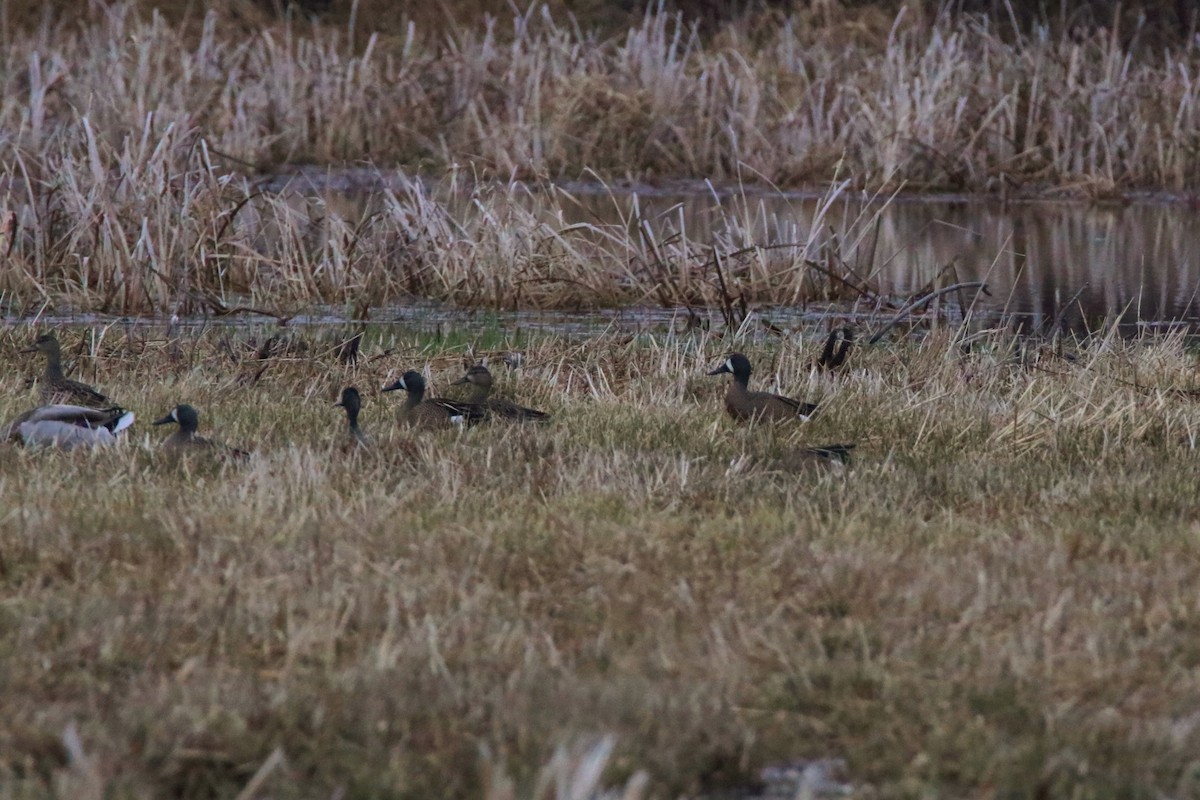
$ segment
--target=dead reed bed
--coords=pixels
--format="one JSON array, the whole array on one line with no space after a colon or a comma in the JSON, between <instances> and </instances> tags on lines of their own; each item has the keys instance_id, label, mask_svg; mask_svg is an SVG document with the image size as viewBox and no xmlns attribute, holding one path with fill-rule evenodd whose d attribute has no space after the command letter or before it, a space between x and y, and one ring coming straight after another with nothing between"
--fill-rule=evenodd
<instances>
[{"instance_id":1,"label":"dead reed bed","mask_svg":"<svg viewBox=\"0 0 1200 800\"><path fill-rule=\"evenodd\" d=\"M644 217L636 196L611 196L612 213L603 221L583 212L571 194L549 185L475 183L453 173L439 183L393 175L386 190L366 203L337 204L333 198L294 191L264 192L247 178L218 171L206 144L170 127L159 135L147 124L138 140L113 153L91 135L80 150L66 145L42 166L55 179L32 179L20 160L11 167L0 202L8 267L0 276L0 289L10 310L27 316L41 311L176 315L224 315L250 309L285 318L323 304L360 317L369 307L432 299L464 307L525 308L597 308L631 305L722 307L728 320L758 301L796 305L815 299L879 302L878 290L856 274L869 275L873 226L887 198L848 214L839 203L848 188L845 182L831 188L810 227L770 214L762 203L745 194L713 202L714 233L690 232L683 213Z\"/></svg>"},{"instance_id":2,"label":"dead reed bed","mask_svg":"<svg viewBox=\"0 0 1200 800\"><path fill-rule=\"evenodd\" d=\"M94 382L140 416L125 444L108 452L61 454L7 449L0 463L0 693L0 797L82 796L613 797L729 796L758 785L764 767L840 757L856 796L1185 797L1196 793L1198 639L1195 354L1176 338L1015 347L1002 335L977 336L969 350L944 333L858 350L840 378L809 373L816 337L764 342L694 333L514 340L499 332L473 349L402 332L370 329L354 365L337 360L332 342L301 332L213 329L196 338L114 328L60 333L75 376ZM517 371L494 364L506 394L556 414L552 425L415 436L396 429L382 385L406 368L423 369L441 393L469 358L523 350ZM737 429L720 414L720 381L702 374L733 347L753 358L756 384L824 403L823 413L801 428ZM146 422L184 399L201 408L203 431L256 452L246 465L164 459ZM22 329L0 339L0 418L34 401L22 380L38 368L16 352L31 336ZM350 383L365 390L364 425L377 450L347 457L338 448L337 390ZM857 440L856 460L847 472L794 472L782 465L795 446Z\"/></svg>"},{"instance_id":3,"label":"dead reed bed","mask_svg":"<svg viewBox=\"0 0 1200 800\"><path fill-rule=\"evenodd\" d=\"M1175 48L1126 47L1136 31L1053 32L1038 28L1017 37L1002 37L985 17L909 13L839 12L828 3L816 10L769 14L726 24L703 39L681 16L651 11L620 35L601 37L540 6L448 29L387 24L405 35L375 35L366 17L344 28L283 22L250 31L210 14L202 26L178 28L128 2L90 3L82 14L14 36L0 55L0 120L9 171L24 170L35 180L55 181L52 154L67 148L82 154L94 138L101 160L91 166L117 180L115 155L171 130L179 145L173 173L200 141L226 155L221 166L273 168L285 162L360 163L426 168L466 167L488 177L578 178L591 169L606 179L694 177L795 186L849 180L853 187L1111 195L1134 189L1193 191L1197 188L1198 65L1194 38Z\"/></svg>"}]
</instances>

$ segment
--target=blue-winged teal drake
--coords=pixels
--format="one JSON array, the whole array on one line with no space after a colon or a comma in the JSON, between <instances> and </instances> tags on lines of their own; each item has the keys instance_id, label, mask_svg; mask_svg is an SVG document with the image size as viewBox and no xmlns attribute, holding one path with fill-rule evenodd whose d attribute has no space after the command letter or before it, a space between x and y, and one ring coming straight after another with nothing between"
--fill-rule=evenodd
<instances>
[{"instance_id":1,"label":"blue-winged teal drake","mask_svg":"<svg viewBox=\"0 0 1200 800\"><path fill-rule=\"evenodd\" d=\"M52 333L44 333L37 338L32 346L24 349L24 353L41 352L46 356L46 367L40 382L39 392L41 401L46 405L69 404L100 408L110 404L106 396L84 383L67 378L62 370L60 345Z\"/></svg>"},{"instance_id":2,"label":"blue-winged teal drake","mask_svg":"<svg viewBox=\"0 0 1200 800\"><path fill-rule=\"evenodd\" d=\"M463 378L456 381L454 385L465 385L469 386L468 402L484 407L492 419L497 419L515 422L547 422L552 418L548 413L521 406L508 400L490 397L493 387L493 376L485 365L477 365L469 368Z\"/></svg>"},{"instance_id":3,"label":"blue-winged teal drake","mask_svg":"<svg viewBox=\"0 0 1200 800\"><path fill-rule=\"evenodd\" d=\"M828 336L822 352L816 364L818 368L834 373L844 365L854 342L854 332L849 326L833 329Z\"/></svg>"},{"instance_id":4,"label":"blue-winged teal drake","mask_svg":"<svg viewBox=\"0 0 1200 800\"><path fill-rule=\"evenodd\" d=\"M133 413L119 408L100 409L66 404L53 404L39 407L25 412L4 428L4 440L19 442L27 446L42 446L66 449L114 444L118 433L133 424L135 418Z\"/></svg>"},{"instance_id":5,"label":"blue-winged teal drake","mask_svg":"<svg viewBox=\"0 0 1200 800\"><path fill-rule=\"evenodd\" d=\"M856 447L856 443L838 443L798 449L787 453L782 460L785 466L794 469L810 466L841 466L848 465L850 460L850 451Z\"/></svg>"},{"instance_id":6,"label":"blue-winged teal drake","mask_svg":"<svg viewBox=\"0 0 1200 800\"><path fill-rule=\"evenodd\" d=\"M219 455L244 459L249 457L249 452L224 445L198 435L199 413L195 408L187 404L181 404L174 407L166 416L154 421L153 425L177 424L179 428L164 440L161 446L165 451L179 453L198 452L207 452Z\"/></svg>"},{"instance_id":7,"label":"blue-winged teal drake","mask_svg":"<svg viewBox=\"0 0 1200 800\"><path fill-rule=\"evenodd\" d=\"M358 425L358 419L361 408L361 397L359 391L354 387L347 387L342 390L340 402L334 405L344 409L348 425L347 435L343 443L349 448L370 448L370 442Z\"/></svg>"},{"instance_id":8,"label":"blue-winged teal drake","mask_svg":"<svg viewBox=\"0 0 1200 800\"><path fill-rule=\"evenodd\" d=\"M471 425L484 420L488 415L485 408L476 404L443 399L425 397L426 385L423 376L415 371L407 371L400 379L383 388L384 392L403 390L407 392L407 398L397 415L401 423L416 427L431 428L445 428L457 425Z\"/></svg>"},{"instance_id":9,"label":"blue-winged teal drake","mask_svg":"<svg viewBox=\"0 0 1200 800\"><path fill-rule=\"evenodd\" d=\"M739 421L781 421L795 419L806 421L817 411L817 405L766 392L751 392L748 388L752 367L746 356L740 353L732 353L721 366L707 374L714 375L730 373L733 377L725 397L725 407L729 415Z\"/></svg>"}]
</instances>

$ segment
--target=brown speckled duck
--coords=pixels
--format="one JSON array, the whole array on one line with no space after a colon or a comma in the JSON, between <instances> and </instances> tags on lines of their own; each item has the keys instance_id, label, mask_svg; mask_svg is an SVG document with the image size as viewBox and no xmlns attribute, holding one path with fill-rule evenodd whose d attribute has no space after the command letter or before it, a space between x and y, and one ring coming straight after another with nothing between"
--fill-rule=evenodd
<instances>
[{"instance_id":1,"label":"brown speckled duck","mask_svg":"<svg viewBox=\"0 0 1200 800\"><path fill-rule=\"evenodd\" d=\"M37 338L32 346L21 351L26 353L41 352L46 356L46 367L40 382L40 398L45 405L69 404L97 408L110 405L108 398L87 384L67 378L62 370L60 345L53 333L44 333Z\"/></svg>"},{"instance_id":2,"label":"brown speckled duck","mask_svg":"<svg viewBox=\"0 0 1200 800\"><path fill-rule=\"evenodd\" d=\"M508 400L490 397L493 387L493 376L485 365L477 365L469 368L463 378L456 381L455 385L467 385L470 389L467 402L484 407L492 419L514 422L548 422L552 416L541 411L521 406Z\"/></svg>"}]
</instances>

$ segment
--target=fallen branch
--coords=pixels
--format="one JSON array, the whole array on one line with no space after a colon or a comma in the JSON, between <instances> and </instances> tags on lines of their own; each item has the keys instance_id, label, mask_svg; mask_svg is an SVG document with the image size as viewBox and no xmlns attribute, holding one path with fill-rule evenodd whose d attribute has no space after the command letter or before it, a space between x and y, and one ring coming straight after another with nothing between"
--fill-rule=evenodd
<instances>
[{"instance_id":1,"label":"fallen branch","mask_svg":"<svg viewBox=\"0 0 1200 800\"><path fill-rule=\"evenodd\" d=\"M986 282L980 281L970 281L957 283L930 293L904 307L879 331L868 340L867 345L873 345L882 339L884 335L901 322L914 310L941 296L967 288L978 288L984 293L990 295Z\"/></svg>"}]
</instances>

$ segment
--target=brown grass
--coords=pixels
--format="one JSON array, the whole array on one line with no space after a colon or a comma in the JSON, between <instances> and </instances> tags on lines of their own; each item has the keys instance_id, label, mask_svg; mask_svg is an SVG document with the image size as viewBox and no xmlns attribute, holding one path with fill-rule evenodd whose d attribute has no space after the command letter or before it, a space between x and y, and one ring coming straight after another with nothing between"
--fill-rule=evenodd
<instances>
[{"instance_id":1,"label":"brown grass","mask_svg":"<svg viewBox=\"0 0 1200 800\"><path fill-rule=\"evenodd\" d=\"M76 370L137 412L141 420L117 451L68 455L10 450L0 462L1 693L0 796L229 796L254 783L270 796L567 797L534 784L607 762L600 785L619 786L645 770L648 797L692 796L752 783L766 763L842 756L859 796L1143 797L1193 794L1197 655L1195 460L1200 420L1194 401L1169 390L1193 387L1195 360L1178 339L1097 342L1021 365L1000 337L978 339L969 356L943 335L861 351L840 381L807 374L816 341L763 343L692 335L494 341L495 350L524 349L525 366L500 376L518 400L556 413L556 423L534 429L483 428L423 437L393 429L390 399L371 391L407 367L427 368L439 392L460 373L464 350L408 334L370 331L358 367L339 365L330 341L295 332L282 340L257 380L264 331L219 331L171 342L145 329L61 333ZM719 414L720 380L701 375L731 346L751 354L758 385L825 402L825 412L801 429L736 429ZM183 399L201 408L204 431L256 452L247 466L164 460L145 422ZM798 443L858 440L858 461L847 474L792 474L773 465ZM376 454L339 456L336 389L351 382L366 390L365 428L381 442ZM20 380L38 367L13 355L30 333L8 334L0 404L4 419L32 402ZM615 736L612 759L604 760L603 735Z\"/></svg>"},{"instance_id":2,"label":"brown grass","mask_svg":"<svg viewBox=\"0 0 1200 800\"><path fill-rule=\"evenodd\" d=\"M358 19L356 29L278 23L246 30L211 18L198 31L139 16L131 4L94 5L85 16L18 36L5 51L0 125L34 177L47 179L62 148L81 153L88 138L85 116L100 147L100 169L114 170L116 152L136 149L143 130L156 142L173 125L177 152L173 173L199 141L229 156L221 165L362 162L419 168L468 165L478 174L497 177L577 178L592 169L607 178L693 177L813 186L848 176L854 187L1036 192L1049 189L1101 196L1139 189L1195 190L1197 174L1195 48L1126 48L1121 32L1055 33L1038 30L1010 41L983 17L817 11L767 15L729 24L703 40L678 16L648 13L617 36L600 38L549 12L461 24L442 34L413 24L398 35L372 35L371 18Z\"/></svg>"},{"instance_id":3,"label":"brown grass","mask_svg":"<svg viewBox=\"0 0 1200 800\"><path fill-rule=\"evenodd\" d=\"M358 315L363 308L427 299L494 308L591 308L630 305L743 307L756 301L795 305L811 300L877 300L878 289L848 273L868 274L873 225L884 201L848 215L836 205L846 185L832 188L810 229L771 219L752 198L732 196L713 209L715 235L692 234L682 213L643 219L636 197L612 196L614 223L594 219L565 191L516 183L467 186L453 179L433 188L418 180L399 178L373 202L348 208L294 192L264 193L245 180L215 172L202 145L191 151L187 171L171 173L177 139L169 132L161 140L148 139L140 153L120 158L122 181L115 183L89 166L103 159L98 143L80 154L62 153L55 182L27 182L14 175L8 215L8 268L0 277L0 290L26 315L42 311L198 315L252 308L286 318L324 303ZM772 230L770 241L760 241L761 230Z\"/></svg>"},{"instance_id":4,"label":"brown grass","mask_svg":"<svg viewBox=\"0 0 1200 800\"><path fill-rule=\"evenodd\" d=\"M980 18L953 25L905 14L893 19L796 14L730 24L706 39L669 14L647 15L617 38L598 38L546 13L503 21L512 31L464 26L444 40L413 30L401 39L290 22L244 31L212 16L195 32L118 3L92 6L80 19L43 26L19 37L0 56L0 129L10 132L0 159L0 287L6 307L31 314L43 309L138 314L222 314L246 306L286 317L321 304L360 309L418 298L490 307L718 306L727 314L741 304L879 299L851 275L875 267L868 250L876 205L856 219L823 219L809 230L790 230L785 219L764 240L749 193L767 186L823 186L827 207L856 188L876 188L882 201L896 188L1113 196L1137 187L1192 191L1199 173L1193 49L1127 52L1117 36L1000 38ZM620 225L582 222L559 178L589 181L699 177L749 190L719 208L715 234L697 234L672 218L643 219L635 199L613 199ZM391 189L348 216L301 178L284 191L255 170L297 160L357 165Z\"/></svg>"}]
</instances>

